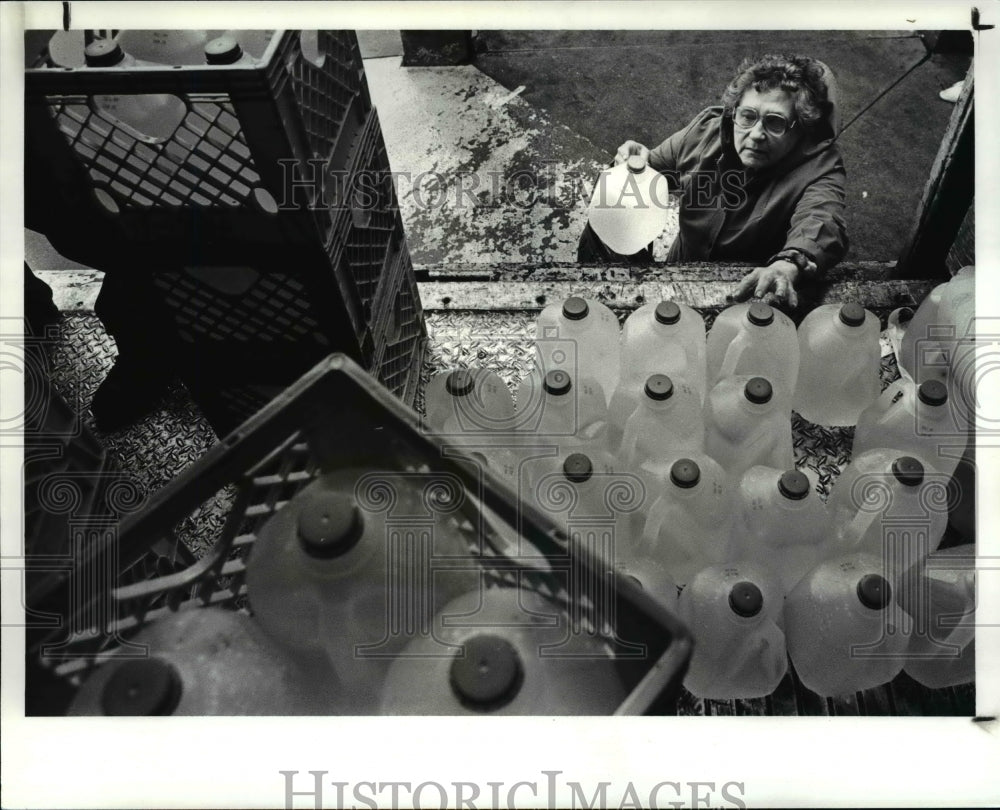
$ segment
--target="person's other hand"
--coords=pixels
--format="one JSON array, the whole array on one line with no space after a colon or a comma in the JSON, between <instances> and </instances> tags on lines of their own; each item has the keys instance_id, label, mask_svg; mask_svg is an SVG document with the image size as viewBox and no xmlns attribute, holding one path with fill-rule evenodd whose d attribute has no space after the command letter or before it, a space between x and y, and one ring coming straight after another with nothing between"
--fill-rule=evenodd
<instances>
[{"instance_id":1,"label":"person's other hand","mask_svg":"<svg viewBox=\"0 0 1000 810\"><path fill-rule=\"evenodd\" d=\"M650 150L645 146L635 141L630 140L625 142L619 147L615 156L614 166L625 163L630 155L637 154L641 156L648 162Z\"/></svg>"},{"instance_id":2,"label":"person's other hand","mask_svg":"<svg viewBox=\"0 0 1000 810\"><path fill-rule=\"evenodd\" d=\"M794 263L783 260L779 260L766 267L758 267L749 272L737 287L732 297L737 301L742 301L752 296L761 298L768 304L786 304L793 309L798 306L798 297L794 286L800 271Z\"/></svg>"}]
</instances>

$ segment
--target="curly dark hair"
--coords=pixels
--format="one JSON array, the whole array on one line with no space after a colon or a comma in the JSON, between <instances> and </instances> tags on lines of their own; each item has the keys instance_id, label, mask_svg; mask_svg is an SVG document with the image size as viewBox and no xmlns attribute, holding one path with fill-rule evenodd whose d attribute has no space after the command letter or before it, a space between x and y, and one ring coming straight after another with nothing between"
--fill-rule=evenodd
<instances>
[{"instance_id":1,"label":"curly dark hair","mask_svg":"<svg viewBox=\"0 0 1000 810\"><path fill-rule=\"evenodd\" d=\"M796 55L768 54L758 57L747 57L741 64L736 74L723 93L722 100L726 113L730 115L748 88L761 93L780 88L793 96L796 115L804 127L811 129L829 118L832 107L827 94L827 87L822 64L811 57Z\"/></svg>"}]
</instances>

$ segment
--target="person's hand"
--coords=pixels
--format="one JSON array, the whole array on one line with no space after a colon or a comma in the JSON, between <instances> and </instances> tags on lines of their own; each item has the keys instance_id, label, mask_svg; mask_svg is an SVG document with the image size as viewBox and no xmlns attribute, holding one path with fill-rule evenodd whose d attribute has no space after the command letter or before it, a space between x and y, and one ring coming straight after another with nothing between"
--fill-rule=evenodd
<instances>
[{"instance_id":1,"label":"person's hand","mask_svg":"<svg viewBox=\"0 0 1000 810\"><path fill-rule=\"evenodd\" d=\"M798 306L798 297L794 286L800 272L794 263L780 259L765 267L758 267L749 272L739 284L732 297L739 302L751 296L761 298L768 304L786 304L793 309Z\"/></svg>"},{"instance_id":2,"label":"person's hand","mask_svg":"<svg viewBox=\"0 0 1000 810\"><path fill-rule=\"evenodd\" d=\"M625 142L619 147L615 156L614 166L616 166L626 162L630 155L637 154L641 156L648 162L650 150L645 146L635 141L630 140Z\"/></svg>"}]
</instances>

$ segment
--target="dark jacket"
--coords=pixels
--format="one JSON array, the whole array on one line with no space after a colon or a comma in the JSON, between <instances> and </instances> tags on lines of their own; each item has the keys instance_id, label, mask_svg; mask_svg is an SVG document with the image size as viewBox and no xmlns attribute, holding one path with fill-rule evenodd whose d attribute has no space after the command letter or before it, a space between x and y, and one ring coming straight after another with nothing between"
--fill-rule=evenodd
<instances>
[{"instance_id":1,"label":"dark jacket","mask_svg":"<svg viewBox=\"0 0 1000 810\"><path fill-rule=\"evenodd\" d=\"M845 169L836 144L830 143L834 136L833 123L806 137L780 162L756 175L745 170L734 149L732 117L724 116L722 106L704 109L692 122L650 152L649 165L667 176L670 187L681 191L680 231L668 255L667 262L714 260L764 262L783 249L798 249L814 260L821 272L831 267L843 258L848 246L844 217L845 195Z\"/></svg>"}]
</instances>

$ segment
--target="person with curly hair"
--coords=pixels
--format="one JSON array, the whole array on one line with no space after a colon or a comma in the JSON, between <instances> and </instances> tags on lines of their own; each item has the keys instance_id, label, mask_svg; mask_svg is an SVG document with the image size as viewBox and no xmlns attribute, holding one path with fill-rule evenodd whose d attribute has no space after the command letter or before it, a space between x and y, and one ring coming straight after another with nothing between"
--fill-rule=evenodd
<instances>
[{"instance_id":1,"label":"person with curly hair","mask_svg":"<svg viewBox=\"0 0 1000 810\"><path fill-rule=\"evenodd\" d=\"M796 283L806 275L825 272L843 258L849 246L844 219L845 168L835 141L837 129L836 87L829 67L807 56L767 55L744 61L722 95L722 104L704 109L688 125L651 150L635 141L627 141L617 150L616 165L635 153L645 157L649 165L664 175L671 191L680 194L679 233L668 253L667 263L703 261L749 261L757 264L735 289L734 297L741 300L754 295L773 303L797 306ZM580 261L648 260L649 251L625 258L610 251L587 225L577 254Z\"/></svg>"}]
</instances>

